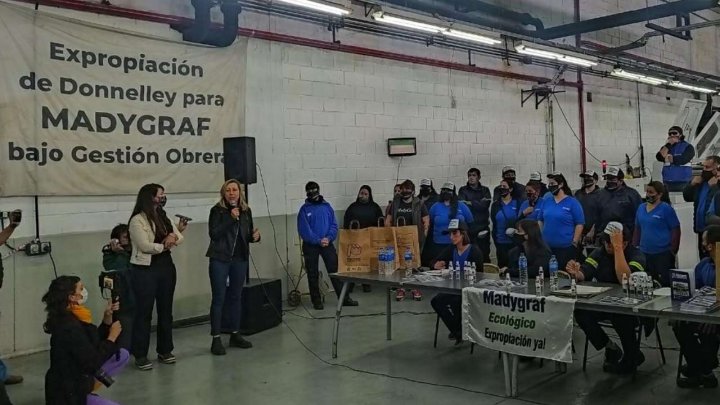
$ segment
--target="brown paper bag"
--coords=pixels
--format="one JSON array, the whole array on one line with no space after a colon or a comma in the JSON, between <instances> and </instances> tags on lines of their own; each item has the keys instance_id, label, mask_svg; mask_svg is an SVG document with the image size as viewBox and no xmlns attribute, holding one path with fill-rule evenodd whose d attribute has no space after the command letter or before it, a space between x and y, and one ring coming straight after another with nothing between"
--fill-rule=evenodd
<instances>
[{"instance_id":1,"label":"brown paper bag","mask_svg":"<svg viewBox=\"0 0 720 405\"><path fill-rule=\"evenodd\" d=\"M397 247L397 252L396 257L398 260L398 264L401 263L400 260L404 260L404 255L407 248L410 248L413 256L411 268L416 268L420 267L420 250L418 232L417 226L398 226L400 227L393 227L395 235Z\"/></svg>"},{"instance_id":2,"label":"brown paper bag","mask_svg":"<svg viewBox=\"0 0 720 405\"><path fill-rule=\"evenodd\" d=\"M374 253L371 248L371 235L369 229L340 229L339 234L338 269L338 273L368 273L372 271L371 263L370 259Z\"/></svg>"},{"instance_id":3,"label":"brown paper bag","mask_svg":"<svg viewBox=\"0 0 720 405\"><path fill-rule=\"evenodd\" d=\"M373 272L378 272L379 265L378 260L378 256L379 252L382 248L393 247L397 253L398 250L395 237L394 228L388 227L374 227L372 228L365 228L370 231L371 239L370 251L372 252L370 259L370 264ZM396 254L395 269L399 268L399 261Z\"/></svg>"}]
</instances>

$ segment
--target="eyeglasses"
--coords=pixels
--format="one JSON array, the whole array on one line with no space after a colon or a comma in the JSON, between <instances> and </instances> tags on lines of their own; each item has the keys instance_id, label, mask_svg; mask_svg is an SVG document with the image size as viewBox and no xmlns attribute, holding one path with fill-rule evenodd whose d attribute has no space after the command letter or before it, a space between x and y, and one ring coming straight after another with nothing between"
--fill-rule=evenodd
<instances>
[{"instance_id":1,"label":"eyeglasses","mask_svg":"<svg viewBox=\"0 0 720 405\"><path fill-rule=\"evenodd\" d=\"M668 135L671 136L677 136L680 134L677 132L669 132Z\"/></svg>"}]
</instances>

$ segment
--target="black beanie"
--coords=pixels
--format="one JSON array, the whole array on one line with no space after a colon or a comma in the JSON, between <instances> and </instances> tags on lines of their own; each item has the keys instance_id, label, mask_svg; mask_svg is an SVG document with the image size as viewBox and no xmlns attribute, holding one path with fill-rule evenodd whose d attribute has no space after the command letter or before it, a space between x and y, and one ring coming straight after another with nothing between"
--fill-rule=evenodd
<instances>
[{"instance_id":1,"label":"black beanie","mask_svg":"<svg viewBox=\"0 0 720 405\"><path fill-rule=\"evenodd\" d=\"M306 192L313 189L319 189L319 184L313 181L311 181L306 184L305 189Z\"/></svg>"}]
</instances>

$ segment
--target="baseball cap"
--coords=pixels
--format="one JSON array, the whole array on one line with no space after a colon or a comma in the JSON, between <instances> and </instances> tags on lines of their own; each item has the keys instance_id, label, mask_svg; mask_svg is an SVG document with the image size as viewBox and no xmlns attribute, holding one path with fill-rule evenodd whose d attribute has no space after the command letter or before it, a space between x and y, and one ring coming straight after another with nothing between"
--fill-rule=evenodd
<instances>
[{"instance_id":1,"label":"baseball cap","mask_svg":"<svg viewBox=\"0 0 720 405\"><path fill-rule=\"evenodd\" d=\"M513 171L511 172L516 172L515 168L512 166L504 166L502 169L502 175L503 175L508 172Z\"/></svg>"},{"instance_id":2,"label":"baseball cap","mask_svg":"<svg viewBox=\"0 0 720 405\"><path fill-rule=\"evenodd\" d=\"M610 167L604 176L605 178L610 177L624 178L624 174L622 170L617 167Z\"/></svg>"},{"instance_id":3,"label":"baseball cap","mask_svg":"<svg viewBox=\"0 0 720 405\"><path fill-rule=\"evenodd\" d=\"M614 232L617 231L622 232L623 230L623 226L620 222L610 221L606 226L604 230L604 233L610 235Z\"/></svg>"},{"instance_id":4,"label":"baseball cap","mask_svg":"<svg viewBox=\"0 0 720 405\"><path fill-rule=\"evenodd\" d=\"M542 179L541 173L536 171L537 172L532 172L530 175L530 181L541 181Z\"/></svg>"},{"instance_id":5,"label":"baseball cap","mask_svg":"<svg viewBox=\"0 0 720 405\"><path fill-rule=\"evenodd\" d=\"M562 172L558 171L554 171L553 173L548 174L547 178L553 179L557 177L561 177L564 178L564 176Z\"/></svg>"},{"instance_id":6,"label":"baseball cap","mask_svg":"<svg viewBox=\"0 0 720 405\"><path fill-rule=\"evenodd\" d=\"M586 170L586 171L580 174L579 177L592 177L596 179L598 178L598 176L596 172L592 170Z\"/></svg>"},{"instance_id":7,"label":"baseball cap","mask_svg":"<svg viewBox=\"0 0 720 405\"><path fill-rule=\"evenodd\" d=\"M430 179L426 178L422 179L421 178L420 184L421 188L423 186L430 186L432 185L432 181Z\"/></svg>"},{"instance_id":8,"label":"baseball cap","mask_svg":"<svg viewBox=\"0 0 720 405\"><path fill-rule=\"evenodd\" d=\"M442 188L443 189L454 190L455 188L455 187L454 183L448 181L448 182L443 183Z\"/></svg>"},{"instance_id":9,"label":"baseball cap","mask_svg":"<svg viewBox=\"0 0 720 405\"><path fill-rule=\"evenodd\" d=\"M469 230L465 222L457 219L451 219L447 230L442 232L444 234L448 234L453 231L458 230L465 231Z\"/></svg>"}]
</instances>

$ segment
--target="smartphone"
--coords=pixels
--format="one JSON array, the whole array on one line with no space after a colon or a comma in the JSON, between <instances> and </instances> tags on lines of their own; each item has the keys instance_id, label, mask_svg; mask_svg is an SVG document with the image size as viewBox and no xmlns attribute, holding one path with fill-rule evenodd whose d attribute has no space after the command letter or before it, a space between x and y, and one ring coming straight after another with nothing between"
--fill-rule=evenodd
<instances>
[{"instance_id":1,"label":"smartphone","mask_svg":"<svg viewBox=\"0 0 720 405\"><path fill-rule=\"evenodd\" d=\"M16 210L14 211L10 211L8 214L8 219L9 217L11 223L20 223L22 219L22 211L20 210Z\"/></svg>"},{"instance_id":2,"label":"smartphone","mask_svg":"<svg viewBox=\"0 0 720 405\"><path fill-rule=\"evenodd\" d=\"M174 215L179 218L179 219L183 221L188 222L192 221L192 218L187 217L179 214Z\"/></svg>"}]
</instances>

